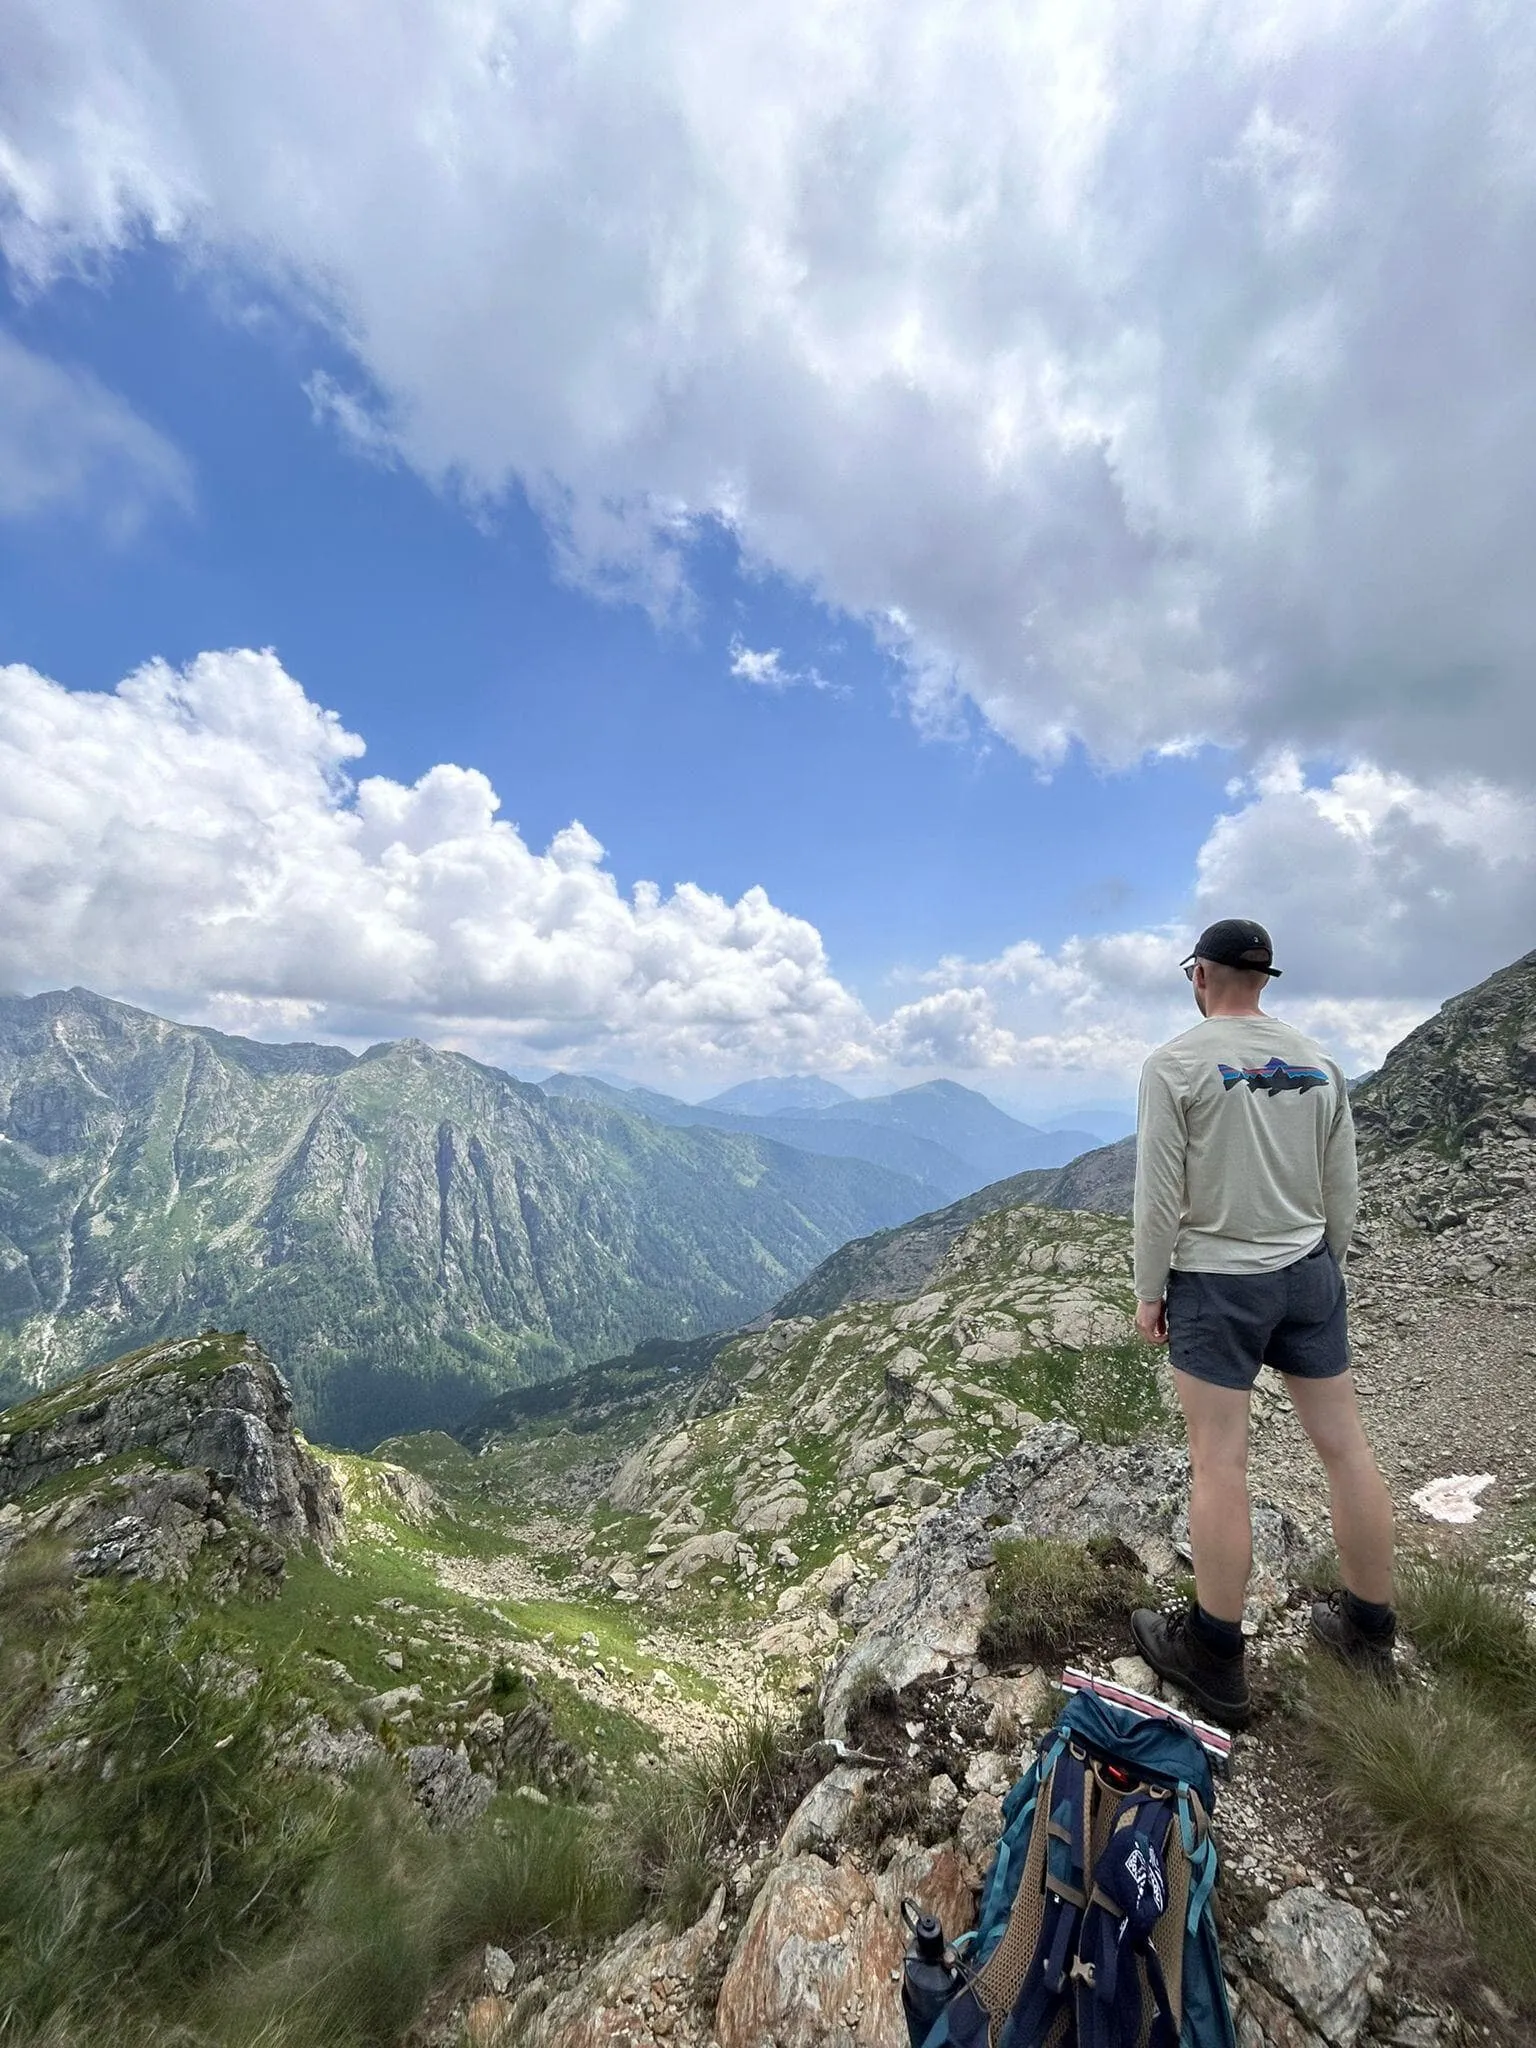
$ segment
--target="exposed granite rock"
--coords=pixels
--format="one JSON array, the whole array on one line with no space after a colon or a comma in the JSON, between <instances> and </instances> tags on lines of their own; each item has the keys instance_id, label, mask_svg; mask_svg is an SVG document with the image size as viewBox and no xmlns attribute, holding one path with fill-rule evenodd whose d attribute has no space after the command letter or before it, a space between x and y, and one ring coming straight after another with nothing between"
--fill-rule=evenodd
<instances>
[{"instance_id":1,"label":"exposed granite rock","mask_svg":"<svg viewBox=\"0 0 1536 2048\"><path fill-rule=\"evenodd\" d=\"M721 2048L761 2048L770 2041L780 2048L903 2048L906 2034L895 1977L907 1945L900 1914L902 1897L913 1896L955 1933L970 1925L973 1902L959 1862L951 1849L900 1849L883 1873L872 1878L849 1862L831 1865L814 1855L797 1855L775 1866L755 1901L723 1979L715 2017L715 2033Z\"/></svg>"},{"instance_id":2,"label":"exposed granite rock","mask_svg":"<svg viewBox=\"0 0 1536 2048\"><path fill-rule=\"evenodd\" d=\"M208 1502L214 1493L284 1548L310 1540L329 1551L341 1531L342 1503L335 1479L295 1434L288 1384L260 1346L244 1336L208 1333L130 1354L0 1415L0 1501L21 1504L52 1481L137 1454L173 1471L159 1519L168 1520L172 1503L209 1524ZM169 1548L184 1559L198 1548L187 1523L169 1531ZM201 1489L190 1480L195 1473L207 1476Z\"/></svg>"},{"instance_id":3,"label":"exposed granite rock","mask_svg":"<svg viewBox=\"0 0 1536 2048\"><path fill-rule=\"evenodd\" d=\"M898 1691L917 1679L975 1659L987 1598L987 1574L997 1542L1025 1536L1052 1536L1080 1542L1099 1535L1114 1535L1136 1552L1155 1576L1172 1570L1187 1497L1187 1462L1177 1449L1150 1439L1118 1447L1089 1441L1065 1422L1035 1423L1014 1452L982 1474L954 1503L925 1517L877 1584L849 1607L860 1632L826 1677L822 1702L828 1736L846 1737L848 1705L854 1688L881 1681ZM1255 1512L1255 1534L1277 1583L1287 1561L1301 1554L1302 1538L1289 1519L1261 1502Z\"/></svg>"},{"instance_id":4,"label":"exposed granite rock","mask_svg":"<svg viewBox=\"0 0 1536 2048\"><path fill-rule=\"evenodd\" d=\"M1520 1139L1536 1136L1536 954L1535 950L1450 1001L1390 1051L1381 1068L1356 1091L1353 1107L1363 1153L1367 1161L1422 1145L1446 1156L1473 1142L1506 1134Z\"/></svg>"},{"instance_id":5,"label":"exposed granite rock","mask_svg":"<svg viewBox=\"0 0 1536 2048\"><path fill-rule=\"evenodd\" d=\"M524 2048L657 2048L662 2042L673 2048L700 2038L697 2027L690 2024L689 1998L694 1981L708 1961L721 1933L725 1894L722 1887L696 1925L674 1938L649 1922L629 1930L553 1998L518 2038Z\"/></svg>"},{"instance_id":6,"label":"exposed granite rock","mask_svg":"<svg viewBox=\"0 0 1536 2048\"><path fill-rule=\"evenodd\" d=\"M423 1745L410 1748L406 1754L407 1777L412 1795L432 1829L455 1832L465 1829L478 1820L495 1794L494 1780L474 1772L463 1749L451 1749L438 1745Z\"/></svg>"},{"instance_id":7,"label":"exposed granite rock","mask_svg":"<svg viewBox=\"0 0 1536 2048\"><path fill-rule=\"evenodd\" d=\"M1271 1904L1251 1941L1261 1975L1333 2048L1353 2048L1370 2014L1369 1979L1386 1961L1363 1913L1355 1906L1308 1885L1288 1891Z\"/></svg>"}]
</instances>

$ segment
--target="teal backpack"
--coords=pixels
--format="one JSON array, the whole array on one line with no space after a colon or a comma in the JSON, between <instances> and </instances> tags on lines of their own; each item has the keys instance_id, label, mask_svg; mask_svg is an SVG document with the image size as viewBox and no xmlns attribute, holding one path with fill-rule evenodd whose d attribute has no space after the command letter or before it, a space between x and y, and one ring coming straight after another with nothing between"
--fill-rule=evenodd
<instances>
[{"instance_id":1,"label":"teal backpack","mask_svg":"<svg viewBox=\"0 0 1536 2048\"><path fill-rule=\"evenodd\" d=\"M961 1941L955 1994L914 2048L1236 2048L1210 1903L1218 1865L1209 1822L1215 1791L1207 1755L1194 1734L1171 1720L1149 1719L1082 1691L1072 1699L1003 1805L1004 1831L983 1892L977 1929Z\"/></svg>"}]
</instances>

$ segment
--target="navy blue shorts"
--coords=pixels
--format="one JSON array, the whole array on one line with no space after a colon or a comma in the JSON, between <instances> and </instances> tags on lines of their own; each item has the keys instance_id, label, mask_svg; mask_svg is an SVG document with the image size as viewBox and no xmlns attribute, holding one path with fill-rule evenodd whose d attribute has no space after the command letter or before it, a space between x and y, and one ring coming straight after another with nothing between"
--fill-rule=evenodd
<instances>
[{"instance_id":1,"label":"navy blue shorts","mask_svg":"<svg viewBox=\"0 0 1536 2048\"><path fill-rule=\"evenodd\" d=\"M1275 1272L1237 1275L1172 1270L1168 1280L1166 1304L1170 1360L1175 1369L1212 1385L1250 1390L1263 1363L1296 1378L1336 1377L1348 1368L1346 1290L1337 1262L1325 1240L1306 1256Z\"/></svg>"}]
</instances>

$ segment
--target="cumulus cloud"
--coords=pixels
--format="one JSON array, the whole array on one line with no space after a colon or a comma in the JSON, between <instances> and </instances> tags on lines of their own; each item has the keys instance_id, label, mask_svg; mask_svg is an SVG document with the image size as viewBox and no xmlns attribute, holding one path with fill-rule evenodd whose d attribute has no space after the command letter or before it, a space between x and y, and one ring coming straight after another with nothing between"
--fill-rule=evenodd
<instances>
[{"instance_id":1,"label":"cumulus cloud","mask_svg":"<svg viewBox=\"0 0 1536 2048\"><path fill-rule=\"evenodd\" d=\"M1536 822L1531 805L1469 780L1453 798L1371 768L1311 783L1288 761L1238 791L1203 845L1183 916L1164 927L1071 938L1051 950L1025 938L988 960L942 959L880 1017L837 978L816 928L753 888L732 903L696 884L620 892L594 835L573 821L541 852L528 847L480 770L441 762L410 784L356 773L365 745L265 652L204 653L181 671L153 661L108 693L70 692L24 666L0 671L0 985L33 988L77 981L169 1011L268 1037L426 1035L494 1060L617 1065L661 1079L822 1068L891 1081L947 1070L1035 1096L1128 1087L1147 1048L1192 1019L1179 961L1200 925L1219 914L1257 914L1270 924L1285 969L1275 1007L1326 1038L1354 1068L1369 1065L1443 996L1525 949L1536 884Z\"/></svg>"},{"instance_id":2,"label":"cumulus cloud","mask_svg":"<svg viewBox=\"0 0 1536 2048\"><path fill-rule=\"evenodd\" d=\"M1145 1049L1189 1022L1193 1014L1178 964L1204 924L1229 915L1257 916L1270 929L1283 973L1268 1006L1321 1037L1354 1069L1369 1067L1442 1000L1530 949L1536 908L1536 801L1474 778L1429 788L1365 765L1310 783L1295 760L1285 756L1234 793L1235 807L1217 819L1202 846L1184 915L1161 928L1072 938L1052 952L1026 939L986 961L942 960L926 977L935 987L986 992L990 1017L1010 1042L1013 1064L1124 1076Z\"/></svg>"},{"instance_id":3,"label":"cumulus cloud","mask_svg":"<svg viewBox=\"0 0 1536 2048\"><path fill-rule=\"evenodd\" d=\"M752 888L733 904L690 883L665 896L649 882L622 896L592 835L574 822L536 853L498 813L498 796L480 771L439 763L410 787L383 777L350 777L364 743L308 698L270 652L205 653L180 672L151 662L109 695L68 691L23 666L0 670L0 978L26 988L72 981L187 1005L231 1026L280 1035L422 1028L481 1050L528 1050L553 1059L592 1050L662 1066L757 1065L791 1070L817 1058L845 1065L869 1058L865 1013L830 972L818 932Z\"/></svg>"},{"instance_id":4,"label":"cumulus cloud","mask_svg":"<svg viewBox=\"0 0 1536 2048\"><path fill-rule=\"evenodd\" d=\"M667 611L682 603L692 523L723 520L749 556L874 626L906 663L926 719L962 692L1014 743L1049 760L1078 738L1109 762L1212 738L1263 754L1279 734L1310 757L1375 760L1420 782L1446 772L1514 781L1535 759L1536 356L1528 344L1536 191L1528 119L1536 40L1532 11L1440 0L905 0L737 0L491 0L471 8L120 0L18 0L0 73L0 229L10 261L35 282L151 235L179 239L195 260L265 271L354 350L362 392L322 408L472 499L520 483L547 512L576 574Z\"/></svg>"},{"instance_id":5,"label":"cumulus cloud","mask_svg":"<svg viewBox=\"0 0 1536 2048\"><path fill-rule=\"evenodd\" d=\"M117 539L129 538L155 503L168 503L185 512L192 503L192 476L188 463L174 445L86 371L57 363L30 350L0 329L0 519L15 520L59 512L82 513Z\"/></svg>"}]
</instances>

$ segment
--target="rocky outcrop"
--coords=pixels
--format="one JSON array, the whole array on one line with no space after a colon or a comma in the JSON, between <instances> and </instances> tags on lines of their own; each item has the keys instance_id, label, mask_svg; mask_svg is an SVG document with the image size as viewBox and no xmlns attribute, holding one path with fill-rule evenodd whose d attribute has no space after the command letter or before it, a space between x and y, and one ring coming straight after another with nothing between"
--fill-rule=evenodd
<instances>
[{"instance_id":1,"label":"rocky outcrop","mask_svg":"<svg viewBox=\"0 0 1536 2048\"><path fill-rule=\"evenodd\" d=\"M244 1336L211 1333L134 1352L0 1416L0 1501L23 1501L36 1490L70 1474L143 1452L160 1465L210 1474L223 1499L282 1546L311 1541L328 1550L340 1533L342 1506L336 1481L296 1434L287 1382L259 1345Z\"/></svg>"},{"instance_id":2,"label":"rocky outcrop","mask_svg":"<svg viewBox=\"0 0 1536 2048\"><path fill-rule=\"evenodd\" d=\"M714 2017L719 2048L761 2048L770 2041L780 2048L903 2048L906 2037L896 1982L907 1942L900 1915L902 1898L913 1897L954 1932L970 1924L973 1903L959 1861L951 1849L899 1848L884 1871L874 1877L850 1862L830 1863L813 1854L794 1855L776 1865L757 1897L725 1973Z\"/></svg>"},{"instance_id":3,"label":"rocky outcrop","mask_svg":"<svg viewBox=\"0 0 1536 2048\"><path fill-rule=\"evenodd\" d=\"M1115 1536L1137 1554L1153 1578L1167 1577L1183 1550L1187 1523L1187 1465L1181 1451L1152 1439L1118 1446L1091 1442L1065 1422L1033 1425L1013 1453L988 1469L956 1501L924 1518L882 1578L851 1609L859 1633L831 1669L822 1696L828 1736L844 1737L851 1696L877 1682L899 1690L917 1679L974 1661L987 1598L987 1574L998 1542L1023 1536L1052 1536L1080 1542L1098 1536ZM1283 1600L1289 1568L1305 1549L1299 1530L1279 1509L1260 1501L1254 1508L1255 1577L1250 1600L1259 1612Z\"/></svg>"},{"instance_id":4,"label":"rocky outcrop","mask_svg":"<svg viewBox=\"0 0 1536 2048\"><path fill-rule=\"evenodd\" d=\"M342 1497L333 1475L295 1433L287 1383L259 1346L244 1336L209 1333L130 1354L0 1417L0 1545L24 1535L63 1542L81 1574L180 1579L207 1544L223 1545L221 1556L234 1576L281 1575L281 1553L310 1541L328 1553L342 1534Z\"/></svg>"},{"instance_id":5,"label":"rocky outcrop","mask_svg":"<svg viewBox=\"0 0 1536 2048\"><path fill-rule=\"evenodd\" d=\"M1448 1157L1475 1142L1508 1137L1517 1142L1536 1137L1536 954L1535 950L1452 1000L1390 1051L1379 1070L1355 1092L1353 1107L1362 1149L1369 1160L1425 1145Z\"/></svg>"},{"instance_id":6,"label":"rocky outcrop","mask_svg":"<svg viewBox=\"0 0 1536 2048\"><path fill-rule=\"evenodd\" d=\"M615 1942L598 1961L557 1994L518 2037L528 2048L661 2048L679 2048L703 2038L689 2011L693 1984L710 1959L721 1934L725 1897L722 1887L701 1919L682 1934L671 1938L652 1924L639 1925ZM506 2026L515 2024L516 2006L507 2002Z\"/></svg>"}]
</instances>

